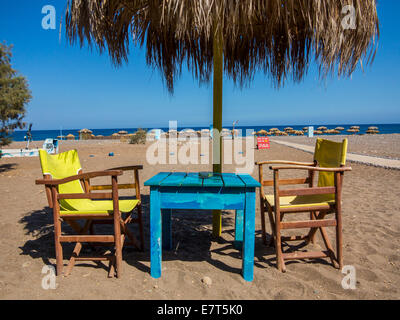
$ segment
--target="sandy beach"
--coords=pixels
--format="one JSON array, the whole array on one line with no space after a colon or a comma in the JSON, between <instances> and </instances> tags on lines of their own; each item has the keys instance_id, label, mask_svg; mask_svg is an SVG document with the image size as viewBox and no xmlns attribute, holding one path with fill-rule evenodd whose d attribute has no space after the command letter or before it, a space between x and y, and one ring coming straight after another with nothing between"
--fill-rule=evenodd
<instances>
[{"instance_id":1,"label":"sandy beach","mask_svg":"<svg viewBox=\"0 0 400 320\"><path fill-rule=\"evenodd\" d=\"M2 235L0 267L0 299L231 299L400 299L400 221L398 217L400 210L400 171L349 163L354 170L345 174L343 199L344 251L344 264L356 267L357 286L355 290L344 290L341 285L344 274L331 266L328 260L306 261L294 261L287 264L287 273L281 273L276 269L274 248L265 247L261 240L260 208L257 192L254 282L246 282L241 275L241 253L233 248L234 230L234 212L223 211L223 234L218 240L212 237L211 212L190 212L176 211L173 215L173 251L163 253L162 277L154 280L150 275L149 236L149 189L142 183L160 171L199 171L210 170L210 165L149 165L146 161L146 150L149 145L133 145L116 141L62 141L59 152L77 148L84 172L100 170L126 165L142 164L144 168L140 173L144 210L145 234L145 251L141 252L128 248L124 249L122 279L107 278L107 268L92 262L77 264L69 277L57 277L57 289L44 290L41 285L43 265L55 264L52 217L43 187L35 185L35 180L42 177L38 158L5 158L0 160L0 231ZM349 152L396 159L400 159L400 135L349 136ZM312 159L311 154L271 142L271 150L255 150L255 161L279 159L285 160L308 161ZM314 144L316 140L303 137L273 137L304 144ZM73 245L64 245L64 263L73 249ZM15 142L7 148L20 148L24 146L24 142ZM234 172L235 165L224 165L224 172ZM207 275L213 282L208 286L201 281ZM125 173L119 181L129 181L130 175ZM323 245L319 232L315 246ZM257 179L258 173L256 167L251 176ZM43 142L34 142L32 147L41 146ZM344 138L340 136L328 138L334 140ZM289 176L293 177L300 174L289 172ZM329 230L329 234L333 239L333 230ZM113 157L107 156L111 152L115 153ZM270 174L267 167L264 174Z\"/></svg>"}]
</instances>

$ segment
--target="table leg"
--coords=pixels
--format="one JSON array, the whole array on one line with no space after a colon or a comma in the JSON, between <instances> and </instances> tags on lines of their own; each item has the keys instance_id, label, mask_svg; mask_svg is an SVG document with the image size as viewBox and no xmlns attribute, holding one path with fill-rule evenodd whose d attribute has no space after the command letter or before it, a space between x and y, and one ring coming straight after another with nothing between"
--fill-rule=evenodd
<instances>
[{"instance_id":1,"label":"table leg","mask_svg":"<svg viewBox=\"0 0 400 320\"><path fill-rule=\"evenodd\" d=\"M234 247L239 250L241 250L243 245L243 237L244 225L243 227L244 211L242 210L236 210L235 217L235 236Z\"/></svg>"},{"instance_id":2,"label":"table leg","mask_svg":"<svg viewBox=\"0 0 400 320\"><path fill-rule=\"evenodd\" d=\"M172 250L172 243L171 218L172 210L170 209L163 209L162 212L162 248L166 250Z\"/></svg>"},{"instance_id":3,"label":"table leg","mask_svg":"<svg viewBox=\"0 0 400 320\"><path fill-rule=\"evenodd\" d=\"M243 259L242 264L242 268L243 276L246 281L253 281L254 271L254 258L255 236L255 190L251 191L246 191L246 202L244 216L244 230L243 253L242 255Z\"/></svg>"},{"instance_id":4,"label":"table leg","mask_svg":"<svg viewBox=\"0 0 400 320\"><path fill-rule=\"evenodd\" d=\"M157 278L161 277L161 264L162 260L161 237L161 220L160 197L158 188L151 188L150 193L150 253L151 271L151 275L153 278Z\"/></svg>"}]
</instances>

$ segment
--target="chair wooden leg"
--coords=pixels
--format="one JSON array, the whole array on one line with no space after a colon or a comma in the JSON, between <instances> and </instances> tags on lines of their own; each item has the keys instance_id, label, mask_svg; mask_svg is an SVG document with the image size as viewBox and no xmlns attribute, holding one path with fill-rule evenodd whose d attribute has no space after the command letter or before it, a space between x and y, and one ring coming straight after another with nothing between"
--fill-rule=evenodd
<instances>
[{"instance_id":1,"label":"chair wooden leg","mask_svg":"<svg viewBox=\"0 0 400 320\"><path fill-rule=\"evenodd\" d=\"M267 240L266 233L265 216L265 208L263 199L260 196L260 202L261 220L262 234L262 238L264 245L268 245Z\"/></svg>"},{"instance_id":2,"label":"chair wooden leg","mask_svg":"<svg viewBox=\"0 0 400 320\"><path fill-rule=\"evenodd\" d=\"M63 269L63 249L60 241L61 233L61 229L60 208L57 199L57 192L56 187L52 188L52 196L54 200L53 210L54 232L55 247L56 259L56 266L57 276L62 275Z\"/></svg>"},{"instance_id":3,"label":"chair wooden leg","mask_svg":"<svg viewBox=\"0 0 400 320\"><path fill-rule=\"evenodd\" d=\"M310 230L309 235L309 237L307 243L311 243L310 242L314 244L315 242L315 235L317 228L312 229L313 231ZM318 219L316 217L318 214L318 212L313 211L311 212L310 213L310 220L314 220Z\"/></svg>"},{"instance_id":4,"label":"chair wooden leg","mask_svg":"<svg viewBox=\"0 0 400 320\"><path fill-rule=\"evenodd\" d=\"M286 268L284 262L282 250L281 231L281 216L279 212L275 214L276 218L275 219L275 246L276 253L277 265L278 269L282 272L286 272Z\"/></svg>"},{"instance_id":5,"label":"chair wooden leg","mask_svg":"<svg viewBox=\"0 0 400 320\"><path fill-rule=\"evenodd\" d=\"M78 242L79 243L76 243L72 256L70 259L70 260L65 273L64 276L68 276L71 272L73 267L74 267L76 260L76 259L79 255L82 248L82 244Z\"/></svg>"},{"instance_id":6,"label":"chair wooden leg","mask_svg":"<svg viewBox=\"0 0 400 320\"><path fill-rule=\"evenodd\" d=\"M320 227L321 236L322 236L324 243L329 253L329 256L332 264L336 269L337 267L337 266L335 262L335 256L334 251L328 236L325 228L324 227Z\"/></svg>"},{"instance_id":7,"label":"chair wooden leg","mask_svg":"<svg viewBox=\"0 0 400 320\"><path fill-rule=\"evenodd\" d=\"M336 214L337 225L336 228L336 240L337 258L340 270L343 268L343 252L342 245L343 247L342 238L342 223L341 210L340 208Z\"/></svg>"},{"instance_id":8,"label":"chair wooden leg","mask_svg":"<svg viewBox=\"0 0 400 320\"><path fill-rule=\"evenodd\" d=\"M111 257L113 258L110 258L109 263L109 267L108 278L110 278L114 277L115 271L115 257Z\"/></svg>"},{"instance_id":9,"label":"chair wooden leg","mask_svg":"<svg viewBox=\"0 0 400 320\"><path fill-rule=\"evenodd\" d=\"M324 219L326 215L329 212L314 212L316 211L310 213L311 218L312 216L311 220L315 220L320 219L320 220ZM319 228L317 227L313 227L315 228L311 228L308 234L308 243L315 243L315 235Z\"/></svg>"},{"instance_id":10,"label":"chair wooden leg","mask_svg":"<svg viewBox=\"0 0 400 320\"><path fill-rule=\"evenodd\" d=\"M59 233L57 232L55 232L55 242L56 260L56 266L57 276L62 275L63 271L63 249L61 243L59 239Z\"/></svg>"},{"instance_id":11,"label":"chair wooden leg","mask_svg":"<svg viewBox=\"0 0 400 320\"><path fill-rule=\"evenodd\" d=\"M127 236L130 240L132 245L138 249L140 250L140 246L136 238L128 228L125 222L121 219L121 230L123 234Z\"/></svg>"},{"instance_id":12,"label":"chair wooden leg","mask_svg":"<svg viewBox=\"0 0 400 320\"><path fill-rule=\"evenodd\" d=\"M144 251L144 232L143 223L142 212L142 208L141 204L140 204L137 209L138 211L138 222L139 226L140 240L140 250L143 251Z\"/></svg>"},{"instance_id":13,"label":"chair wooden leg","mask_svg":"<svg viewBox=\"0 0 400 320\"><path fill-rule=\"evenodd\" d=\"M276 227L274 219L273 212L271 207L267 206L268 215L270 223L271 229L271 236L270 240L268 244L268 246L275 246L275 241Z\"/></svg>"}]
</instances>

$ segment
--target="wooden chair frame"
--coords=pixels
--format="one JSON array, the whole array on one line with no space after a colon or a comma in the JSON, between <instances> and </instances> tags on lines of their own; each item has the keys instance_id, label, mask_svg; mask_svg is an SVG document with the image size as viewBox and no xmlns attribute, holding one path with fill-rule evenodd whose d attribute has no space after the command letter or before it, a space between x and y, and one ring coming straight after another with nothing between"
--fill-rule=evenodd
<instances>
[{"instance_id":1,"label":"wooden chair frame","mask_svg":"<svg viewBox=\"0 0 400 320\"><path fill-rule=\"evenodd\" d=\"M109 261L109 278L115 272L117 277L121 277L122 249L126 235L133 245L143 251L144 241L139 176L138 170L142 170L143 166L130 166L95 172L83 173L81 169L77 175L61 179L52 179L50 175L44 175L42 179L36 180L36 184L41 185L45 185L46 193L50 207L53 211L56 257L57 275L63 274L63 254L62 243L67 242L71 242L76 243L72 256L70 259L64 276L69 275L76 261ZM104 216L104 214L72 215L61 215L59 201L62 199L112 199L113 203L113 213L108 216ZM136 205L138 216L135 220L132 217L133 211L122 217L119 207L119 202L118 189L131 189L136 188L136 198L140 202ZM114 245L116 254L93 257L83 257L79 255L82 248L82 243L91 243L94 245ZM84 193L64 194L59 194L58 187L59 185L79 179L84 189ZM114 235L95 235L93 231L94 224L114 224ZM134 170L135 184L118 184L118 177L128 170ZM104 177L111 176L111 185L99 185L91 186L90 179L97 177ZM127 223L139 223L140 239L140 245L137 244L137 240L127 227ZM61 221L68 223L77 234L72 236L68 235L62 235L61 230ZM111 190L111 192L95 193L90 191L97 190ZM85 220L83 227L76 220Z\"/></svg>"},{"instance_id":2,"label":"wooden chair frame","mask_svg":"<svg viewBox=\"0 0 400 320\"><path fill-rule=\"evenodd\" d=\"M286 272L285 260L324 258L329 257L334 267L343 268L342 235L342 188L344 172L353 170L349 167L331 168L325 168L319 167L317 161L312 162L274 161L266 161L256 163L259 168L259 180L261 184L260 193L261 222L262 228L262 238L265 245L274 245L276 250L277 266L280 271ZM286 208L281 208L279 198L285 196L315 195L319 194L335 194L335 205L310 206ZM327 251L307 252L302 252L282 253L282 241L299 241L303 240L314 243L315 235L318 230L320 231ZM330 172L334 173L334 186L330 187L316 187L314 181L315 172ZM279 179L279 173L282 170L304 170L308 171L308 177L295 179ZM310 212L310 219L305 221L297 221L283 222L284 214L291 213L299 213L301 212ZM310 228L309 234L297 236L282 236L282 230L291 229L299 229L301 228ZM274 189L274 205L271 207L265 199L264 186L272 186ZM336 256L326 231L326 227L336 227ZM273 170L273 180L264 181L263 176L263 165L270 165L270 170ZM269 243L267 242L265 220L265 213L267 211L272 231L272 235ZM306 184L308 188L284 189L279 188L284 185L299 185ZM336 218L330 219L325 219L325 216L330 213L334 213ZM271 166L280 164L284 166Z\"/></svg>"}]
</instances>

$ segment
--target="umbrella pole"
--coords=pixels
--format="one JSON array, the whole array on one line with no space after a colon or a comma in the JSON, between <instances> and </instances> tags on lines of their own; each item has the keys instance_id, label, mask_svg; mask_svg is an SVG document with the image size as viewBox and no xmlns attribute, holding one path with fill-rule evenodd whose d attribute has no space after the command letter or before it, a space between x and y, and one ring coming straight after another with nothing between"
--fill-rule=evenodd
<instances>
[{"instance_id":1,"label":"umbrella pole","mask_svg":"<svg viewBox=\"0 0 400 320\"><path fill-rule=\"evenodd\" d=\"M222 173L222 140L220 135L222 128L222 100L223 78L223 60L222 33L218 32L214 37L213 49L214 53L213 58L213 65L214 69L213 76L213 128L218 130L217 134L213 133L212 145L213 147L213 173ZM213 236L218 237L221 235L222 223L222 219L221 210L213 210Z\"/></svg>"}]
</instances>

